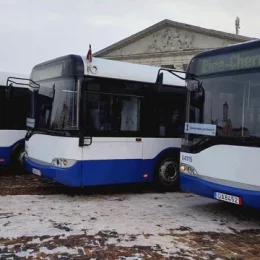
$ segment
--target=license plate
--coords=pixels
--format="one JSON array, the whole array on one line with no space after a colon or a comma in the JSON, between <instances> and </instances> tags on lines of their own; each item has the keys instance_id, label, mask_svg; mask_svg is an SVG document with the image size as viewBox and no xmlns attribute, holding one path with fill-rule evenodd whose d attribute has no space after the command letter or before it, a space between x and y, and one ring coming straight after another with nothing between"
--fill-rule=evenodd
<instances>
[{"instance_id":1,"label":"license plate","mask_svg":"<svg viewBox=\"0 0 260 260\"><path fill-rule=\"evenodd\" d=\"M37 169L33 168L32 169L32 173L37 174L35 175L41 176L41 171Z\"/></svg>"},{"instance_id":2,"label":"license plate","mask_svg":"<svg viewBox=\"0 0 260 260\"><path fill-rule=\"evenodd\" d=\"M215 191L214 196L215 199L227 202L239 205L242 205L242 199L240 197L226 194L218 192L216 192Z\"/></svg>"}]
</instances>

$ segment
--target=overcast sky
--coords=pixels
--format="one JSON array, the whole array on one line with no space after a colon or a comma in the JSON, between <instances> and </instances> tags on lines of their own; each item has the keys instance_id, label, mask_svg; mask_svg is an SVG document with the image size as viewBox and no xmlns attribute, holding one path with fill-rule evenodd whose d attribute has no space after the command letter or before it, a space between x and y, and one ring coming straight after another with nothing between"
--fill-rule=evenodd
<instances>
[{"instance_id":1,"label":"overcast sky","mask_svg":"<svg viewBox=\"0 0 260 260\"><path fill-rule=\"evenodd\" d=\"M254 0L217 0L211 1L205 0L83 0L0 0L0 31L1 35L0 46L0 71L5 71L25 73L30 73L31 68L36 64L53 58L68 54L86 54L88 50L88 44L91 42L93 53L164 19L169 19L208 28L234 33L235 29L234 23L236 16L240 16L241 26L240 34L253 37L260 37L259 27L260 23L259 13L260 7L260 1Z\"/></svg>"}]
</instances>

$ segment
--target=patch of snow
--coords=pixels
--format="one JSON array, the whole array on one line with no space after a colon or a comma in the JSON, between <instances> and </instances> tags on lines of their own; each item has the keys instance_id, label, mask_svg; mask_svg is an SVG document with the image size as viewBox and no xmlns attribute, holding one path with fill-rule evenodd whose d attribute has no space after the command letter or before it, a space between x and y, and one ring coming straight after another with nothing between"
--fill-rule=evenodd
<instances>
[{"instance_id":1,"label":"patch of snow","mask_svg":"<svg viewBox=\"0 0 260 260\"><path fill-rule=\"evenodd\" d=\"M44 253L48 255L49 254L65 253L72 254L77 254L78 252L77 250L72 248L68 248L64 246L60 246L62 247L58 247L50 250L45 247L40 247L39 249L39 253Z\"/></svg>"},{"instance_id":2,"label":"patch of snow","mask_svg":"<svg viewBox=\"0 0 260 260\"><path fill-rule=\"evenodd\" d=\"M150 247L154 250L159 252L166 256L173 256L182 250L186 251L191 249L190 248L189 246L183 243L176 240L174 236L170 235L156 235L150 236L146 238L142 235L138 235L135 240L131 241L129 237L126 235L121 235L120 237L120 241L117 240L117 238L109 238L106 244L113 244L118 246L127 247L132 247L136 246L140 247ZM188 257L187 254L186 257ZM159 244L159 249L158 247Z\"/></svg>"},{"instance_id":3,"label":"patch of snow","mask_svg":"<svg viewBox=\"0 0 260 260\"><path fill-rule=\"evenodd\" d=\"M41 247L38 249L36 250L40 250L36 252L32 249L27 249L26 251L16 252L15 255L19 257L29 258L30 257L36 258L37 254L43 253L47 254L51 254L61 253L76 254L79 252L76 249L68 248L64 246L61 246L50 250L45 247Z\"/></svg>"},{"instance_id":4,"label":"patch of snow","mask_svg":"<svg viewBox=\"0 0 260 260\"><path fill-rule=\"evenodd\" d=\"M30 245L31 244L38 244L51 241L53 240L53 237L49 237L51 238L42 239L38 238L31 239L33 240L27 242L26 244Z\"/></svg>"},{"instance_id":5,"label":"patch of snow","mask_svg":"<svg viewBox=\"0 0 260 260\"><path fill-rule=\"evenodd\" d=\"M25 258L34 257L34 258L36 257L36 253L33 252L33 250L29 249L28 250L19 252L16 252L15 255L19 257Z\"/></svg>"},{"instance_id":6,"label":"patch of snow","mask_svg":"<svg viewBox=\"0 0 260 260\"><path fill-rule=\"evenodd\" d=\"M241 220L241 216L235 212L234 207L229 210L216 201L198 196L192 196L184 193L148 194L112 195L100 195L71 197L64 195L32 196L0 196L0 215L6 213L6 209L13 214L7 218L0 218L0 237L7 238L13 238L23 236L40 236L47 235L51 236L64 234L68 235L85 233L89 235L94 235L103 230L113 230L120 234L132 234L139 235L143 233L158 236L159 233L168 233L181 227L188 228L194 231L201 232L199 231L231 232L230 228L238 230L253 229L260 228L260 224L257 220L245 218ZM4 225L8 221L10 225Z\"/></svg>"}]
</instances>

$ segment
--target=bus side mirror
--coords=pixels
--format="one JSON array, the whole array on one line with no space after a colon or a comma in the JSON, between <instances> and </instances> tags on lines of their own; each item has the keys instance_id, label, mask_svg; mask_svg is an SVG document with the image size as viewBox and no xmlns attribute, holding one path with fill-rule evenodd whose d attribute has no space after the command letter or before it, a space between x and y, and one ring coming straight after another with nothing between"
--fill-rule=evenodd
<instances>
[{"instance_id":1,"label":"bus side mirror","mask_svg":"<svg viewBox=\"0 0 260 260\"><path fill-rule=\"evenodd\" d=\"M163 72L159 73L157 77L156 82L158 88L161 88L163 84Z\"/></svg>"},{"instance_id":2,"label":"bus side mirror","mask_svg":"<svg viewBox=\"0 0 260 260\"><path fill-rule=\"evenodd\" d=\"M13 85L12 83L10 84L7 86L6 85L5 92L5 96L7 100L10 100L12 95Z\"/></svg>"},{"instance_id":3,"label":"bus side mirror","mask_svg":"<svg viewBox=\"0 0 260 260\"><path fill-rule=\"evenodd\" d=\"M193 91L191 93L191 103L194 105L199 107L203 105L205 96L205 92L201 82L196 82L194 85Z\"/></svg>"}]
</instances>

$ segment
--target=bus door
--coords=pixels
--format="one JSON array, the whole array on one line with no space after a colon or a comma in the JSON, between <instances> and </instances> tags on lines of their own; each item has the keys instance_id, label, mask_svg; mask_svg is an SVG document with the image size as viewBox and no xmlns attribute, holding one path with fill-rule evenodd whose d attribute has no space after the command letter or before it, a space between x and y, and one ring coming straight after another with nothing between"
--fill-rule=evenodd
<instances>
[{"instance_id":1,"label":"bus door","mask_svg":"<svg viewBox=\"0 0 260 260\"><path fill-rule=\"evenodd\" d=\"M143 165L143 142L140 136L140 107L142 97L136 96L86 91L85 90L84 95L83 109L84 111L84 140L82 156L82 185L96 185L139 182L141 181L143 173L142 169Z\"/></svg>"}]
</instances>

